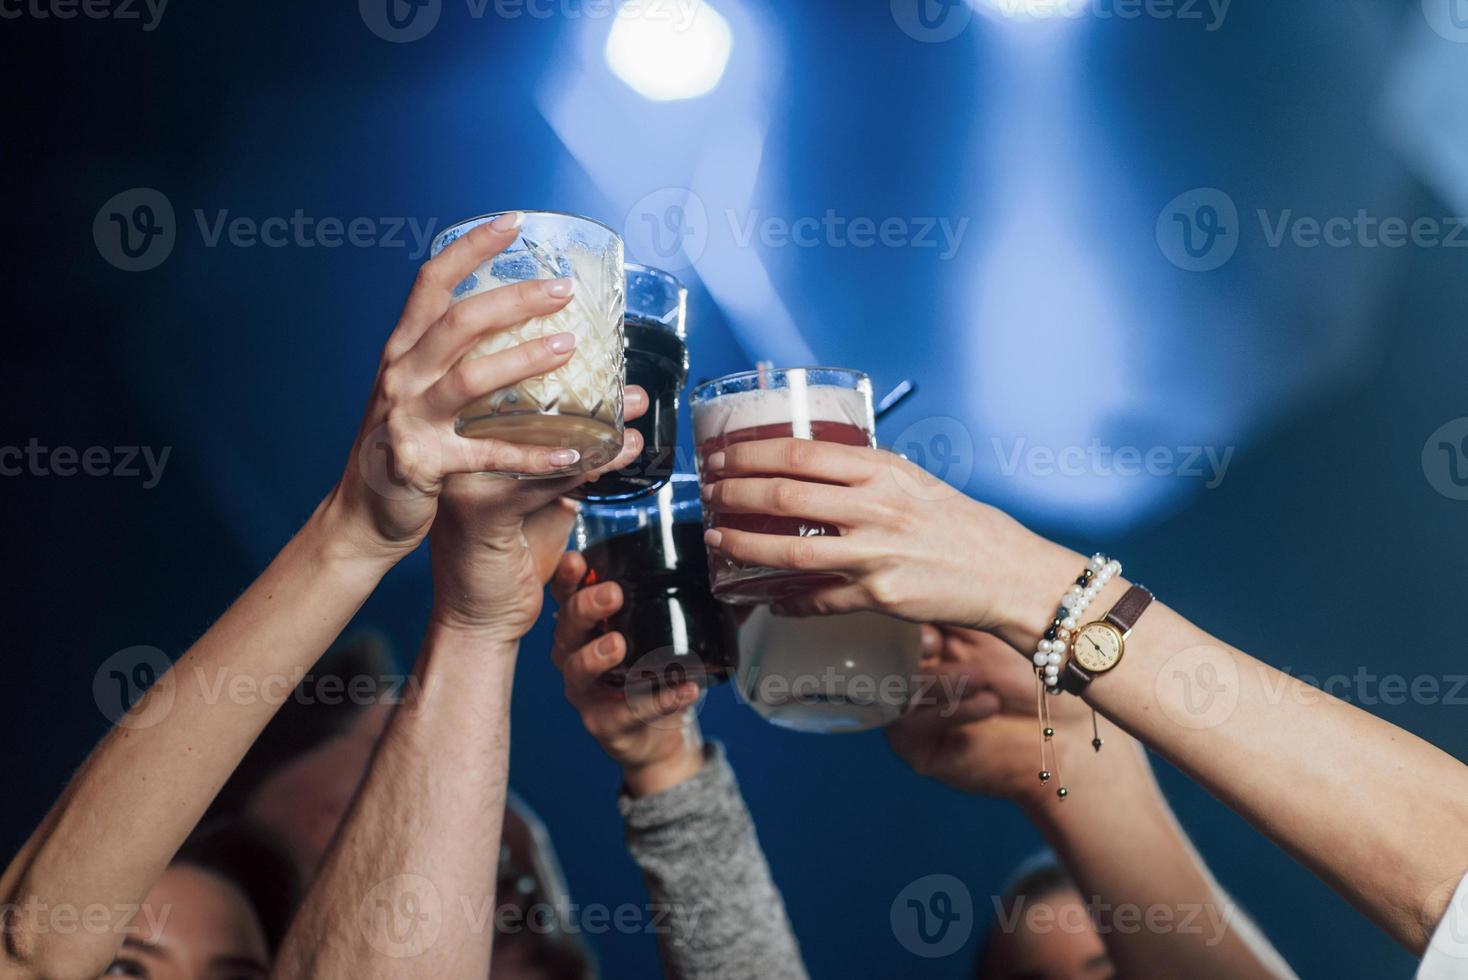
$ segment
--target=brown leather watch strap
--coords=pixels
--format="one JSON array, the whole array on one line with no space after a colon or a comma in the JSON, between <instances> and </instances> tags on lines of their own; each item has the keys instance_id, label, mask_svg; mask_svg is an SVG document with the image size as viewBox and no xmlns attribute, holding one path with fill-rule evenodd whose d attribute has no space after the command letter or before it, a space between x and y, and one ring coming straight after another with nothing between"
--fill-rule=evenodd
<instances>
[{"instance_id":1,"label":"brown leather watch strap","mask_svg":"<svg viewBox=\"0 0 1468 980\"><path fill-rule=\"evenodd\" d=\"M1125 634L1131 631L1142 614L1154 600L1153 594L1141 585L1133 585L1105 616L1103 620L1113 624Z\"/></svg>"},{"instance_id":2,"label":"brown leather watch strap","mask_svg":"<svg viewBox=\"0 0 1468 980\"><path fill-rule=\"evenodd\" d=\"M1078 665L1073 656L1068 658L1060 673L1060 690L1068 694L1078 695L1091 683L1094 677Z\"/></svg>"}]
</instances>

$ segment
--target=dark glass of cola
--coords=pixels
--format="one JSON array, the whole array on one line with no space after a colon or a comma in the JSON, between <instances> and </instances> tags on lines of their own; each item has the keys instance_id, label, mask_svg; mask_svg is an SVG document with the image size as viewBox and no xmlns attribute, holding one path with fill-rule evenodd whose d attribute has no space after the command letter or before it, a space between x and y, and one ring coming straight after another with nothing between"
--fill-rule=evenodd
<instances>
[{"instance_id":1,"label":"dark glass of cola","mask_svg":"<svg viewBox=\"0 0 1468 980\"><path fill-rule=\"evenodd\" d=\"M677 278L659 269L628 263L626 269L625 361L626 383L640 385L649 394L650 406L645 416L626 424L638 430L644 438L644 449L637 459L620 471L609 473L573 492L572 496L589 501L612 501L632 499L653 492L667 483L675 470L679 401L688 373L688 354L686 344L686 318L687 290Z\"/></svg>"},{"instance_id":2,"label":"dark glass of cola","mask_svg":"<svg viewBox=\"0 0 1468 980\"><path fill-rule=\"evenodd\" d=\"M706 687L727 680L737 667L737 633L732 609L715 599L709 588L698 481L692 474L673 474L661 488L636 500L584 506L578 516L571 545L582 552L589 566L584 586L617 580L625 596L621 610L601 622L602 632L620 631L628 642L624 662L604 676L609 684L633 686L674 686L690 679Z\"/></svg>"}]
</instances>

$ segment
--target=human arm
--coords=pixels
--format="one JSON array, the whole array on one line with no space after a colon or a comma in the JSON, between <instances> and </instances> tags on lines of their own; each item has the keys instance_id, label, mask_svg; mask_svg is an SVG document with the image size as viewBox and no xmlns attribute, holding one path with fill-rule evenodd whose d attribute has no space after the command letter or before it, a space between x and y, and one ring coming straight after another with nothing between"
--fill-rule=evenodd
<instances>
[{"instance_id":1,"label":"human arm","mask_svg":"<svg viewBox=\"0 0 1468 980\"><path fill-rule=\"evenodd\" d=\"M618 631L597 636L597 623L619 610L624 597L617 582L605 582L576 591L587 570L583 556L572 552L563 558L552 587L561 604L552 656L564 675L567 696L590 734L623 769L623 791L619 799L627 843L648 887L665 975L682 980L730 980L747 977L804 980L806 974L796 941L754 827L722 748L701 738L692 707L700 691L693 681L654 693L620 690L602 683L601 676L623 660L627 641Z\"/></svg>"},{"instance_id":2,"label":"human arm","mask_svg":"<svg viewBox=\"0 0 1468 980\"><path fill-rule=\"evenodd\" d=\"M1159 601L1149 608L1127 640L1122 664L1088 686L1085 700L1212 792L1349 899L1364 914L1411 950L1420 954L1468 863L1468 768L1442 751L1369 713L1316 691L1210 635ZM1033 534L1005 515L940 484L900 457L872 450L788 439L736 445L705 465L714 509L800 516L838 525L840 537L790 539L720 528L709 536L709 546L729 556L775 566L838 571L849 580L797 603L807 613L872 608L916 620L992 630L1017 650L1034 650L1061 593L1086 564L1082 556ZM1095 610L1110 608L1130 584L1117 577L1096 599ZM1223 685L1202 709L1202 684Z\"/></svg>"},{"instance_id":3,"label":"human arm","mask_svg":"<svg viewBox=\"0 0 1468 980\"><path fill-rule=\"evenodd\" d=\"M489 974L492 951L496 874L507 787L510 695L519 641L541 612L542 588L563 548L576 510L561 497L581 480L516 481L471 475L450 481L431 538L435 600L414 676L375 753L366 778L282 947L276 974L281 978L331 976L482 978ZM641 451L640 435L628 428L623 452L607 469L623 466ZM628 389L628 416L637 417L648 401L640 389Z\"/></svg>"},{"instance_id":4,"label":"human arm","mask_svg":"<svg viewBox=\"0 0 1468 980\"><path fill-rule=\"evenodd\" d=\"M1105 731L1103 751L1093 749L1089 711L1076 699L1052 699L1052 716L1055 771L1048 782L1040 781L1034 673L1004 642L986 632L925 626L924 649L938 657L927 669L950 682L942 690L964 689L969 696L955 705L942 701L920 707L886 731L893 750L918 771L962 791L1011 799L1042 834L1097 917L1097 927L1118 976L1183 976L1199 978L1273 978L1293 976L1285 962L1215 880L1162 797L1140 744L1124 733ZM1055 794L1062 784L1070 791L1063 802Z\"/></svg>"},{"instance_id":5,"label":"human arm","mask_svg":"<svg viewBox=\"0 0 1468 980\"><path fill-rule=\"evenodd\" d=\"M553 369L570 355L539 341L474 361L459 361L464 350L480 335L559 308L568 301L539 285L511 288L449 308L450 290L478 264L514 240L515 229L484 226L424 265L384 352L363 422L340 480L302 528L258 578L100 742L0 879L0 909L35 904L77 910L106 909L108 926L67 931L38 928L32 916L8 917L0 950L0 978L94 977L106 969L123 936L128 920L279 704L265 692L285 686L308 670L394 563L416 547L431 524L445 477L492 466L540 473L556 465L553 449L460 439L451 422L463 399Z\"/></svg>"}]
</instances>

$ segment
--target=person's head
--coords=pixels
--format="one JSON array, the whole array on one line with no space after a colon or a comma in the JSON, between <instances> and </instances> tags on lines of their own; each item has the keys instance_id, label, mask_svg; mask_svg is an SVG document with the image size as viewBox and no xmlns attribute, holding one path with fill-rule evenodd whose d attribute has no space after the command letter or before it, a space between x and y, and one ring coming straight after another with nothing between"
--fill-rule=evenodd
<instances>
[{"instance_id":1,"label":"person's head","mask_svg":"<svg viewBox=\"0 0 1468 980\"><path fill-rule=\"evenodd\" d=\"M1062 869L1048 855L1023 865L1003 892L998 920L991 928L975 962L975 980L1110 980L1116 973L1081 893Z\"/></svg>"},{"instance_id":2,"label":"person's head","mask_svg":"<svg viewBox=\"0 0 1468 980\"><path fill-rule=\"evenodd\" d=\"M291 864L259 834L237 825L205 829L192 836L148 894L121 946L104 976L142 978L146 980L264 980L295 907L298 893Z\"/></svg>"},{"instance_id":3,"label":"person's head","mask_svg":"<svg viewBox=\"0 0 1468 980\"><path fill-rule=\"evenodd\" d=\"M364 777L374 749L391 713L387 702L393 692L393 657L385 640L374 632L362 632L349 637L326 654L285 702L242 761L210 809L211 817L242 817L271 834L290 857L303 881L314 874Z\"/></svg>"},{"instance_id":4,"label":"person's head","mask_svg":"<svg viewBox=\"0 0 1468 980\"><path fill-rule=\"evenodd\" d=\"M546 828L528 804L511 791L507 800L501 837L495 901L497 933L494 946L494 974L497 980L593 980L597 975L595 963L588 950L569 929L564 917L570 903L568 888Z\"/></svg>"},{"instance_id":5,"label":"person's head","mask_svg":"<svg viewBox=\"0 0 1468 980\"><path fill-rule=\"evenodd\" d=\"M262 733L217 798L209 813L213 819L244 818L277 840L303 882L312 879L368 770L374 749L390 717L394 692L393 657L385 639L374 631L356 632L323 656ZM496 906L517 905L528 915L534 907L534 927L499 931L495 944L495 975L506 980L591 980L597 975L594 961L582 943L565 929L566 886L548 834L535 813L512 793L506 805L501 842Z\"/></svg>"}]
</instances>

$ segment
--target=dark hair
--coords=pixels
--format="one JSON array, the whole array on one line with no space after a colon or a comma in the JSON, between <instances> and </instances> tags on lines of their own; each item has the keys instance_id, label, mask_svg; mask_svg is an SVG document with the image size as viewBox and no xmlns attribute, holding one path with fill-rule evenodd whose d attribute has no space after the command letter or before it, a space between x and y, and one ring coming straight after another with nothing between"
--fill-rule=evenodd
<instances>
[{"instance_id":1,"label":"dark hair","mask_svg":"<svg viewBox=\"0 0 1468 980\"><path fill-rule=\"evenodd\" d=\"M260 735L217 796L206 816L206 822L239 816L260 785L284 765L334 737L346 733L367 705L361 697L316 697L316 690L323 680L360 687L365 677L375 698L387 693L392 685L393 654L385 637L376 631L364 630L351 634L323 655L292 693Z\"/></svg>"},{"instance_id":2,"label":"dark hair","mask_svg":"<svg viewBox=\"0 0 1468 980\"><path fill-rule=\"evenodd\" d=\"M1018 899L1037 901L1058 892L1072 889L1076 887L1070 876L1051 854L1044 852L1022 863L1002 891L1000 901L1002 906L1011 908ZM991 976L989 960L998 924L997 922L986 931L974 958L972 974L974 980L988 980Z\"/></svg>"},{"instance_id":3,"label":"dark hair","mask_svg":"<svg viewBox=\"0 0 1468 980\"><path fill-rule=\"evenodd\" d=\"M176 854L172 864L184 864L213 873L235 885L244 893L260 925L273 959L299 903L300 887L294 867L284 853L264 831L240 821L231 821L226 823L203 825L194 831Z\"/></svg>"}]
</instances>

